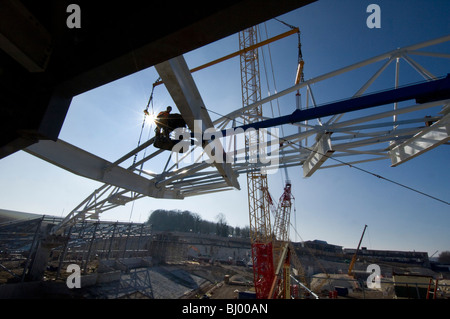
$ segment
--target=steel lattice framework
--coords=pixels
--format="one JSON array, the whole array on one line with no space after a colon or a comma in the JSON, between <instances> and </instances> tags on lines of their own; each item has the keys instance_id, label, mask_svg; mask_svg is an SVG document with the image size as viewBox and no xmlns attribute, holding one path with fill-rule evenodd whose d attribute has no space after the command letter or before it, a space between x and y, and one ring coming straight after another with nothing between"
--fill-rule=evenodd
<instances>
[{"instance_id":1,"label":"steel lattice framework","mask_svg":"<svg viewBox=\"0 0 450 319\"><path fill-rule=\"evenodd\" d=\"M197 142L184 153L169 152L152 147L153 139L148 140L116 161L110 162L61 140L55 141L42 141L27 148L27 152L72 172L105 183L76 207L53 232L62 233L65 228L86 218L97 218L101 213L146 196L159 198L178 199L240 188L237 178L242 174L250 173L262 168L273 169L302 166L305 177L309 177L318 169L329 168L390 159L392 166L396 166L450 140L450 100L448 96L438 96L434 100L422 101L409 101L402 105L397 103L369 109L364 112L353 112L346 118L346 111L313 120L288 124L294 127L300 127L302 131L276 137L282 142L277 152L267 151L267 157L277 157L277 161L248 163L247 147L232 142L233 137L220 139L224 154L234 158L226 163L216 163L209 161L205 147L211 141L194 138ZM203 132L209 125L217 131L234 128L237 123L265 120L271 117L257 113L258 108L273 100L300 90L306 90L307 102L304 109L319 109L314 97L312 86L376 63L383 62L382 66L354 93L353 97L361 97L390 64L395 63L396 72L393 78L398 84L399 74L398 63L405 62L431 84L437 78L427 68L417 62L413 57L424 56L435 59L450 59L450 53L430 51L429 47L450 41L450 35L440 38L393 50L302 82L270 96L257 100L248 99L245 105L212 121L183 58L178 57L156 66L158 72L181 113L188 123L189 129L193 131L196 120L202 119ZM140 159L131 165L123 167L124 163L137 155ZM162 170L158 172L148 170L158 166L161 162L165 164Z\"/></svg>"}]
</instances>

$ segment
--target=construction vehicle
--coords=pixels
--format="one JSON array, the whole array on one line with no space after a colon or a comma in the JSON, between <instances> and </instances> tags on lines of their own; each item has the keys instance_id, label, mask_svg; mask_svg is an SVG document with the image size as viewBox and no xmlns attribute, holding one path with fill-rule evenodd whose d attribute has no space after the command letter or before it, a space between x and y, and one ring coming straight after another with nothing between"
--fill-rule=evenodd
<instances>
[{"instance_id":1,"label":"construction vehicle","mask_svg":"<svg viewBox=\"0 0 450 319\"><path fill-rule=\"evenodd\" d=\"M354 266L357 258L357 253L358 255L359 250L364 234L367 227L367 225L365 225L364 229L359 242L356 250L354 254L350 263L348 271L348 275L353 277L354 276L353 271Z\"/></svg>"}]
</instances>

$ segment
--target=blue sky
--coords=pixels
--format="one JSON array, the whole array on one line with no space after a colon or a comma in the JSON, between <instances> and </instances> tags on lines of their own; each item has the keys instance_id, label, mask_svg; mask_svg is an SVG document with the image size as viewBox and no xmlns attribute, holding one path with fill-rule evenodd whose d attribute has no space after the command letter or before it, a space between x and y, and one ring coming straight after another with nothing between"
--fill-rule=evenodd
<instances>
[{"instance_id":1,"label":"blue sky","mask_svg":"<svg viewBox=\"0 0 450 319\"><path fill-rule=\"evenodd\" d=\"M450 210L449 206L348 167L319 170L310 178L304 180L301 167L289 168L295 202L295 216L290 217L303 240L321 239L345 247L356 247L365 223L368 227L362 245L372 249L411 250L430 252L450 250ZM450 2L445 0L421 1L402 0L379 1L344 0L340 1L321 0L278 18L300 28L306 80L394 49L450 34ZM159 77L153 67L74 97L59 138L113 162L137 145L142 122L143 110L147 103L153 82ZM60 216L64 216L102 184L72 174L25 153L19 152L0 160L0 208ZM231 226L244 226L248 224L248 208L245 175L240 180L241 190L189 198L181 201L146 198L136 201L133 208L131 204L105 213L101 219L142 222L148 218L150 211L158 208L191 210L212 221L222 212ZM395 168L391 168L389 160L360 164L362 168L450 202L450 147L444 145ZM241 106L239 59L235 58L193 74L206 106L217 113L226 114ZM293 85L297 64L297 37L291 36L270 45L272 61L278 92ZM381 64L340 77L313 88L318 104L350 97ZM184 55L188 65L194 67L238 50L238 36L236 34ZM438 76L450 73L449 59L427 59L416 58ZM367 5L377 3L381 9L381 29L369 29L366 25ZM160 110L173 103L164 86L155 88L154 103L155 111ZM392 64L375 83L371 90L392 88L394 84L394 70ZM268 176L271 194L278 199L282 192L284 176L280 173ZM287 27L271 19L260 29L265 38L266 26L269 37L288 31ZM422 80L409 66L401 64L401 84ZM295 111L294 93L279 100L282 115ZM261 68L262 96L267 96L266 78ZM449 43L435 47L436 51L450 53ZM292 231L291 240L301 240ZM265 60L269 63L268 51L265 47ZM145 139L149 132L148 128L144 132ZM275 90L271 82L271 94Z\"/></svg>"}]
</instances>

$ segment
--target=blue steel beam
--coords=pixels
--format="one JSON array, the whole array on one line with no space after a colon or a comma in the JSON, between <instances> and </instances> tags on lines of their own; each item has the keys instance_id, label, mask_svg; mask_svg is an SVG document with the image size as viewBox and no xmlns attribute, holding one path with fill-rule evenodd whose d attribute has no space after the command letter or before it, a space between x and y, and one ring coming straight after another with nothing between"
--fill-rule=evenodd
<instances>
[{"instance_id":1,"label":"blue steel beam","mask_svg":"<svg viewBox=\"0 0 450 319\"><path fill-rule=\"evenodd\" d=\"M267 120L251 123L233 128L234 131L239 128L245 131L250 128L258 129L278 126L284 124L291 124L313 119L375 107L392 103L405 101L415 99L418 104L439 100L450 99L450 73L445 78L385 91L366 95L345 100L331 103L318 107L302 110L298 109L291 114ZM232 135L231 129L225 129L221 131L222 136L228 135Z\"/></svg>"}]
</instances>

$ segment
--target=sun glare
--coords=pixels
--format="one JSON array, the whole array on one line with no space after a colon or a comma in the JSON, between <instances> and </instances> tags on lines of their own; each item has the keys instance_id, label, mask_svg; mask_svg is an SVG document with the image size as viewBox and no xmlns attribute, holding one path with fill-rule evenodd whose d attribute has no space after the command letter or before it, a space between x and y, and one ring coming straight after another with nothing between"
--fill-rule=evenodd
<instances>
[{"instance_id":1,"label":"sun glare","mask_svg":"<svg viewBox=\"0 0 450 319\"><path fill-rule=\"evenodd\" d=\"M146 116L146 121L148 125L152 125L155 124L156 116L153 112L145 112Z\"/></svg>"}]
</instances>

